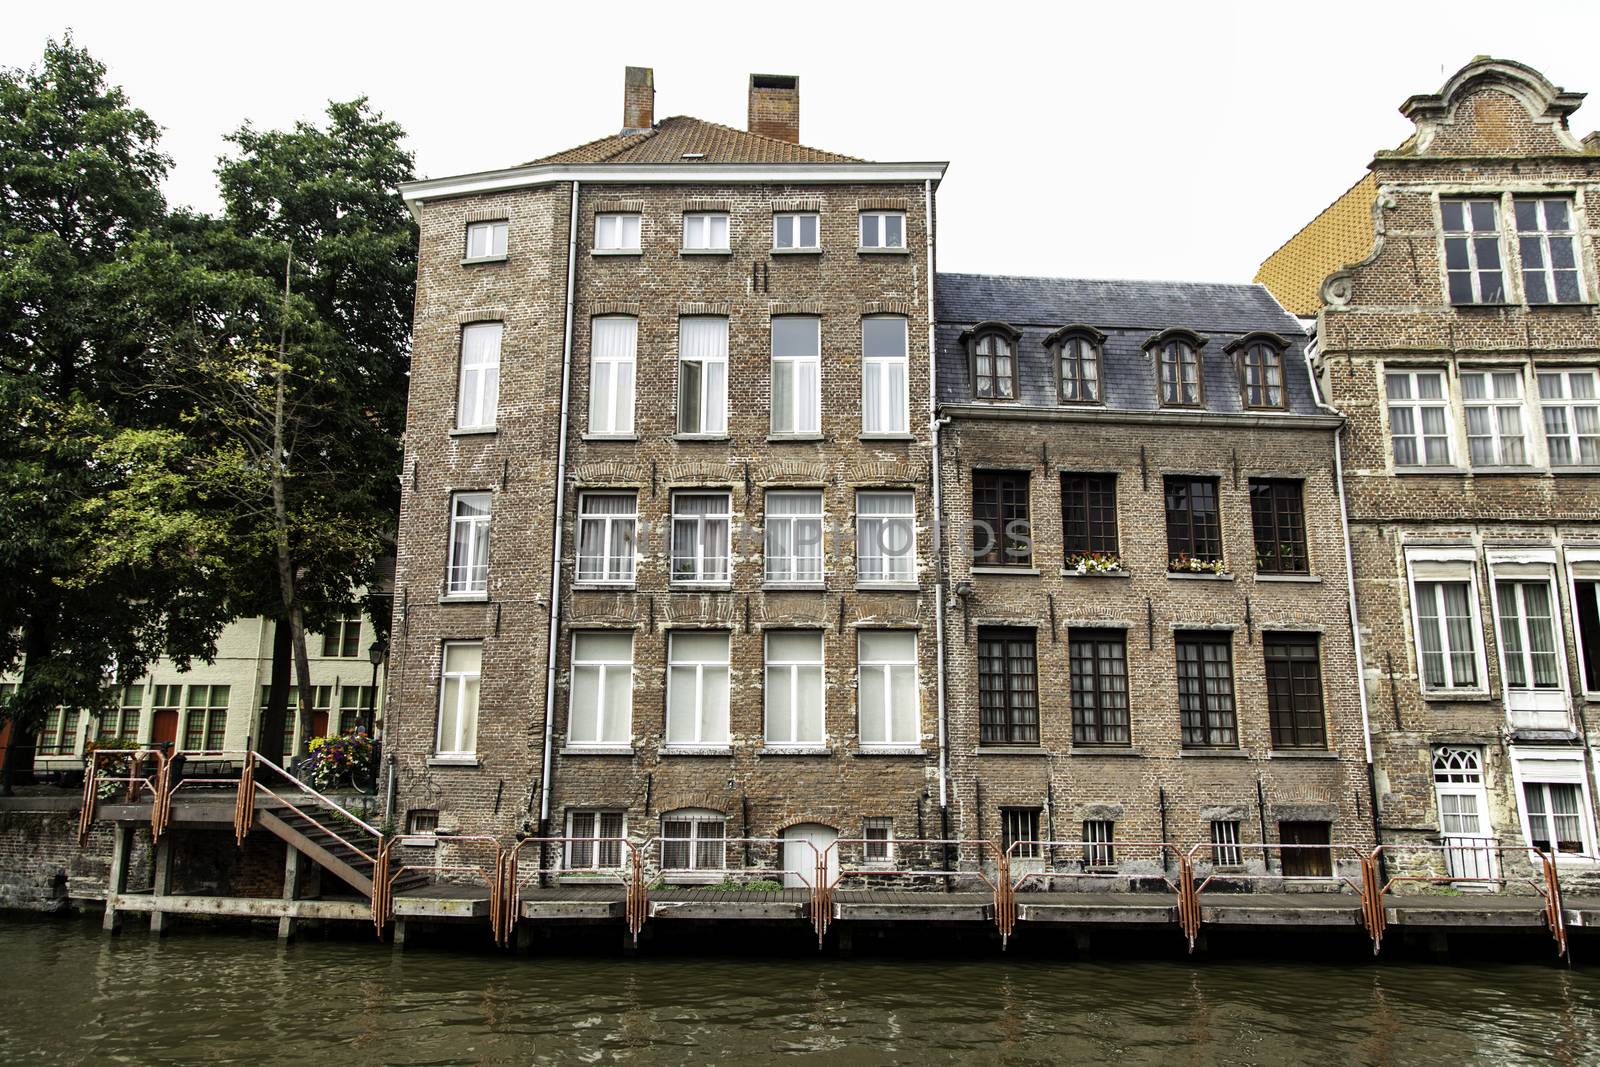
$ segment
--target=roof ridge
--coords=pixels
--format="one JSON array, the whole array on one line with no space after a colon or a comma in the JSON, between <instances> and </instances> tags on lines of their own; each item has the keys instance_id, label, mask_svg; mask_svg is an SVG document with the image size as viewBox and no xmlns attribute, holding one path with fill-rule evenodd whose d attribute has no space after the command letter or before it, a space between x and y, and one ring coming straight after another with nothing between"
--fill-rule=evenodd
<instances>
[{"instance_id":1,"label":"roof ridge","mask_svg":"<svg viewBox=\"0 0 1600 1067\"><path fill-rule=\"evenodd\" d=\"M1167 279L1114 278L1052 275L1033 275L941 270L936 272L938 276L957 276L975 278L995 278L1000 279L1075 282L1097 282L1127 284L1150 284L1200 286L1218 286L1241 289L1266 289L1262 282L1237 282Z\"/></svg>"}]
</instances>

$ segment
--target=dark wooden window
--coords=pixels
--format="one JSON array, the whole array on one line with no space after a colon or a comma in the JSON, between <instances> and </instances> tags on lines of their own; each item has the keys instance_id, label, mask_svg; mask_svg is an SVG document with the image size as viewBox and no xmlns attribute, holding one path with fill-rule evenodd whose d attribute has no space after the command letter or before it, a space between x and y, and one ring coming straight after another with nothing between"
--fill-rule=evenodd
<instances>
[{"instance_id":1,"label":"dark wooden window","mask_svg":"<svg viewBox=\"0 0 1600 1067\"><path fill-rule=\"evenodd\" d=\"M1010 853L1012 859L1037 859L1041 857L1040 839L1040 819L1042 808L1001 808L1002 848Z\"/></svg>"},{"instance_id":2,"label":"dark wooden window","mask_svg":"<svg viewBox=\"0 0 1600 1067\"><path fill-rule=\"evenodd\" d=\"M974 395L980 399L1014 400L1017 396L1016 362L1013 343L1009 338L997 332L986 332L973 340L973 367Z\"/></svg>"},{"instance_id":3,"label":"dark wooden window","mask_svg":"<svg viewBox=\"0 0 1600 1067\"><path fill-rule=\"evenodd\" d=\"M1304 574L1309 570L1303 502L1303 485L1300 481L1283 479L1251 479L1250 495L1258 572L1273 574Z\"/></svg>"},{"instance_id":4,"label":"dark wooden window","mask_svg":"<svg viewBox=\"0 0 1600 1067\"><path fill-rule=\"evenodd\" d=\"M437 829L439 812L435 809L410 809L407 814L407 821L406 832L412 834L431 834Z\"/></svg>"},{"instance_id":5,"label":"dark wooden window","mask_svg":"<svg viewBox=\"0 0 1600 1067\"><path fill-rule=\"evenodd\" d=\"M996 566L1028 566L1031 562L1031 530L1029 518L1029 476L1027 472L998 472L978 471L973 474L973 513L972 548L974 564Z\"/></svg>"},{"instance_id":6,"label":"dark wooden window","mask_svg":"<svg viewBox=\"0 0 1600 1067\"><path fill-rule=\"evenodd\" d=\"M1221 531L1218 504L1218 480L1214 478L1168 477L1164 479L1169 561L1189 558L1210 562L1222 559Z\"/></svg>"},{"instance_id":7,"label":"dark wooden window","mask_svg":"<svg viewBox=\"0 0 1600 1067\"><path fill-rule=\"evenodd\" d=\"M1283 353L1279 347L1266 341L1257 341L1246 345L1237 355L1242 401L1247 408L1282 408L1284 403Z\"/></svg>"},{"instance_id":8,"label":"dark wooden window","mask_svg":"<svg viewBox=\"0 0 1600 1067\"><path fill-rule=\"evenodd\" d=\"M1127 745L1130 741L1125 632L1117 630L1073 629L1069 633L1069 661L1074 743L1085 745Z\"/></svg>"},{"instance_id":9,"label":"dark wooden window","mask_svg":"<svg viewBox=\"0 0 1600 1067\"><path fill-rule=\"evenodd\" d=\"M1231 658L1231 634L1209 632L1178 633L1176 640L1177 671L1182 744L1191 747L1232 747L1238 744Z\"/></svg>"},{"instance_id":10,"label":"dark wooden window","mask_svg":"<svg viewBox=\"0 0 1600 1067\"><path fill-rule=\"evenodd\" d=\"M980 629L978 644L980 712L980 742L984 744L1038 744L1039 737L1035 634L1030 629Z\"/></svg>"},{"instance_id":11,"label":"dark wooden window","mask_svg":"<svg viewBox=\"0 0 1600 1067\"><path fill-rule=\"evenodd\" d=\"M1108 474L1068 474L1062 474L1062 491L1064 554L1068 558L1086 553L1119 553L1116 501L1116 477Z\"/></svg>"},{"instance_id":12,"label":"dark wooden window","mask_svg":"<svg viewBox=\"0 0 1600 1067\"><path fill-rule=\"evenodd\" d=\"M1574 581L1577 610L1576 622L1579 633L1580 654L1585 690L1589 692L1600 692L1600 581L1584 579Z\"/></svg>"},{"instance_id":13,"label":"dark wooden window","mask_svg":"<svg viewBox=\"0 0 1600 1067\"><path fill-rule=\"evenodd\" d=\"M1273 748L1326 749L1326 740L1318 642L1313 634L1269 633L1263 638Z\"/></svg>"},{"instance_id":14,"label":"dark wooden window","mask_svg":"<svg viewBox=\"0 0 1600 1067\"><path fill-rule=\"evenodd\" d=\"M1101 382L1101 348L1094 338L1079 334L1065 337L1057 343L1059 401L1063 403L1098 403L1102 401Z\"/></svg>"},{"instance_id":15,"label":"dark wooden window","mask_svg":"<svg viewBox=\"0 0 1600 1067\"><path fill-rule=\"evenodd\" d=\"M1332 877L1331 852L1329 846L1331 839L1331 826L1329 822L1311 821L1280 821L1279 826L1280 843L1287 847L1280 849L1282 874L1286 877Z\"/></svg>"},{"instance_id":16,"label":"dark wooden window","mask_svg":"<svg viewBox=\"0 0 1600 1067\"><path fill-rule=\"evenodd\" d=\"M1157 354L1160 379L1160 404L1166 407L1199 407L1202 403L1202 390L1198 349L1190 342L1182 339L1170 339L1160 345Z\"/></svg>"}]
</instances>

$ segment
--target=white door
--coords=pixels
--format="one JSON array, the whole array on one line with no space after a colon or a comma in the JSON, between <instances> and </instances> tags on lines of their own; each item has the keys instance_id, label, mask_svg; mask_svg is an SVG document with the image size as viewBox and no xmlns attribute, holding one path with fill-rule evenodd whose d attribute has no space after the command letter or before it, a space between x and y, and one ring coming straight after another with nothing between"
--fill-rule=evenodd
<instances>
[{"instance_id":1,"label":"white door","mask_svg":"<svg viewBox=\"0 0 1600 1067\"><path fill-rule=\"evenodd\" d=\"M783 881L785 888L813 888L817 880L815 872L819 855L825 858L827 865L825 877L829 886L837 880L838 850L830 848L838 838L837 830L821 824L797 824L784 831L783 859L784 873Z\"/></svg>"},{"instance_id":2,"label":"white door","mask_svg":"<svg viewBox=\"0 0 1600 1067\"><path fill-rule=\"evenodd\" d=\"M1484 785L1481 752L1476 749L1458 749L1442 748L1435 753L1434 770L1442 840L1448 877L1464 881L1491 881L1497 877L1497 856L1492 847L1495 843L1487 817L1487 797Z\"/></svg>"}]
</instances>

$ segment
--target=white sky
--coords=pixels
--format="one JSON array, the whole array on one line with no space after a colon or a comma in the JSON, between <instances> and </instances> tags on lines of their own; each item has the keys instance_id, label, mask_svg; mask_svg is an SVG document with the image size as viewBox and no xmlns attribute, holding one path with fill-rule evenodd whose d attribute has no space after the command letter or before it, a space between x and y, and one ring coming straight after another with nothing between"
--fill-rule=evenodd
<instances>
[{"instance_id":1,"label":"white sky","mask_svg":"<svg viewBox=\"0 0 1600 1067\"><path fill-rule=\"evenodd\" d=\"M1396 145L1411 128L1396 109L1409 94L1437 91L1447 76L1479 52L1527 62L1567 89L1600 93L1600 67L1594 63L1600 4L1587 0L1231 4L1137 0L1089 5L744 3L386 3L100 3L60 1L9 5L0 37L0 66L37 63L46 38L69 28L165 130L164 148L176 161L166 190L173 203L215 209L213 163L226 147L221 136L247 119L265 128L317 117L327 99L363 95L406 128L420 174L438 176L511 165L613 132L620 126L623 66L654 67L657 117L686 114L743 128L749 72L797 74L802 79L801 138L806 145L879 160L950 161L940 198L940 269L1098 277L1249 280L1262 259L1361 175L1374 150ZM1600 127L1599 97L1574 118L1579 135Z\"/></svg>"}]
</instances>

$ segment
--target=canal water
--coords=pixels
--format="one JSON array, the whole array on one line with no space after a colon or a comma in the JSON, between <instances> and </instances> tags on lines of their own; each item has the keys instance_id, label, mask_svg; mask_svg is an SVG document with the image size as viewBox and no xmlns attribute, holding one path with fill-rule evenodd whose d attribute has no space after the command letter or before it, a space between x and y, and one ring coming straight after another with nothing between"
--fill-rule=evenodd
<instances>
[{"instance_id":1,"label":"canal water","mask_svg":"<svg viewBox=\"0 0 1600 1067\"><path fill-rule=\"evenodd\" d=\"M403 953L356 942L304 942L282 948L269 938L184 932L160 942L139 931L107 938L90 922L32 922L0 918L0 1062L8 1064L310 1064L327 1067L391 1064L808 1064L1199 1065L1600 1063L1600 973L1540 964L1317 963L783 958L513 958L425 949Z\"/></svg>"}]
</instances>

